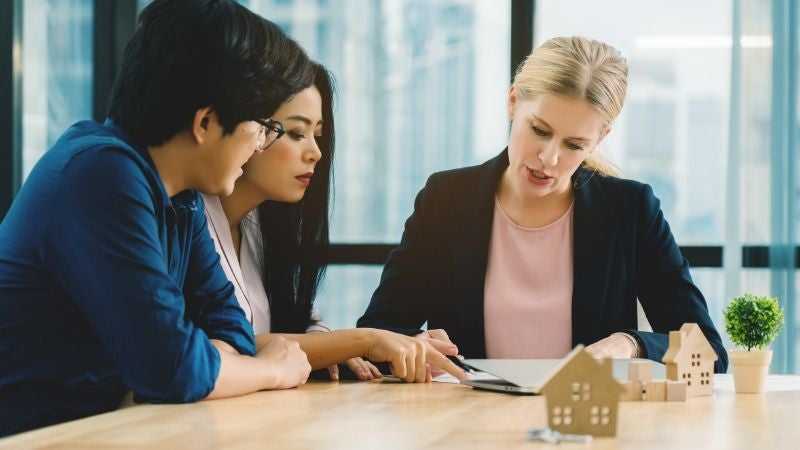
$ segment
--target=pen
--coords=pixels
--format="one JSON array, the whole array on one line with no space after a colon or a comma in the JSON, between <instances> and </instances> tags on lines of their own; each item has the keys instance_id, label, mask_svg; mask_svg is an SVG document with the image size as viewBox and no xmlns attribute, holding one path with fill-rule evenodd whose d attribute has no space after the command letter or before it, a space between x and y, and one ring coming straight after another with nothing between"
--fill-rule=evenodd
<instances>
[{"instance_id":1,"label":"pen","mask_svg":"<svg viewBox=\"0 0 800 450\"><path fill-rule=\"evenodd\" d=\"M480 372L480 369L474 367L470 365L464 361L462 356L459 355L455 356L450 355L446 355L448 359L454 363L454 364L462 369L468 373L476 372Z\"/></svg>"}]
</instances>

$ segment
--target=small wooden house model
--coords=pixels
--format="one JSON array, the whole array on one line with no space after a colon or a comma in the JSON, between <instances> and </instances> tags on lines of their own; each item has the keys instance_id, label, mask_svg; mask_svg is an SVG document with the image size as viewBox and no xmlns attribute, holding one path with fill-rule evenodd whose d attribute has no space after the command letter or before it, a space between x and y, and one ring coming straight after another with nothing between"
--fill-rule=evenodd
<instances>
[{"instance_id":1,"label":"small wooden house model","mask_svg":"<svg viewBox=\"0 0 800 450\"><path fill-rule=\"evenodd\" d=\"M711 346L698 325L693 323L685 323L679 331L671 331L669 335L669 348L661 361L666 365L668 380L685 381L687 385L687 393L688 397L711 395L713 391L714 364L718 357L712 346Z\"/></svg>"},{"instance_id":2,"label":"small wooden house model","mask_svg":"<svg viewBox=\"0 0 800 450\"><path fill-rule=\"evenodd\" d=\"M555 368L544 383L541 392L545 395L549 427L562 433L579 434L589 434L595 436L615 436L617 428L617 416L620 397L624 388L613 378L612 359L597 360L580 344Z\"/></svg>"}]
</instances>

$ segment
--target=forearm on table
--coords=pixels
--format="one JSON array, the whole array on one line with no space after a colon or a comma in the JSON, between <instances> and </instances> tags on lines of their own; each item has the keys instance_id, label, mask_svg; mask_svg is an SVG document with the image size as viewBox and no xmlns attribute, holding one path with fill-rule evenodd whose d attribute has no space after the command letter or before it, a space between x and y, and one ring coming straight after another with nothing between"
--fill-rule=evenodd
<instances>
[{"instance_id":1,"label":"forearm on table","mask_svg":"<svg viewBox=\"0 0 800 450\"><path fill-rule=\"evenodd\" d=\"M298 342L302 350L306 353L313 370L322 369L347 360L351 358L364 356L368 352L371 339L372 329L349 329L327 332L296 334L262 334L256 336L256 348L260 349L268 342L271 337L278 336Z\"/></svg>"}]
</instances>

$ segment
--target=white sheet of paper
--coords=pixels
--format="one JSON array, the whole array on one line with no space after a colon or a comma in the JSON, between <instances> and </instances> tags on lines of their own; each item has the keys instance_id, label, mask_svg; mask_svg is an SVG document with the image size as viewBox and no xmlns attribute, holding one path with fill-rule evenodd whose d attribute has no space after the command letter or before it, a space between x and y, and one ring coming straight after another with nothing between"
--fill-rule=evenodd
<instances>
[{"instance_id":1,"label":"white sheet of paper","mask_svg":"<svg viewBox=\"0 0 800 450\"><path fill-rule=\"evenodd\" d=\"M483 372L477 372L473 373L467 373L468 378L471 380L497 380L498 377L491 374ZM433 382L459 384L459 380L453 376L447 373L434 377L432 380Z\"/></svg>"}]
</instances>

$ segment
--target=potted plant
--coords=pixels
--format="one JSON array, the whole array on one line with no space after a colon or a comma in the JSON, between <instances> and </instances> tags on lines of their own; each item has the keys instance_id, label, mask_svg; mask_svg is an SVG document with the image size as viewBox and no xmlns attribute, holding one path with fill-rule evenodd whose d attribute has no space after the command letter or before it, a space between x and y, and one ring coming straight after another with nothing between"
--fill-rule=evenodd
<instances>
[{"instance_id":1,"label":"potted plant","mask_svg":"<svg viewBox=\"0 0 800 450\"><path fill-rule=\"evenodd\" d=\"M734 298L724 311L726 330L731 340L740 348L729 352L733 366L735 388L737 393L756 393L763 392L765 382L772 356L772 351L766 348L776 337L783 323L784 315L777 298L747 294L740 297Z\"/></svg>"}]
</instances>

